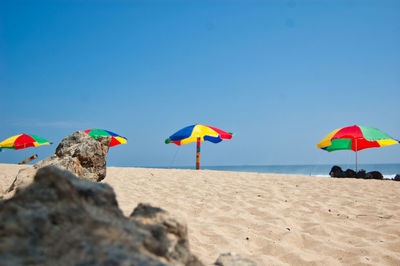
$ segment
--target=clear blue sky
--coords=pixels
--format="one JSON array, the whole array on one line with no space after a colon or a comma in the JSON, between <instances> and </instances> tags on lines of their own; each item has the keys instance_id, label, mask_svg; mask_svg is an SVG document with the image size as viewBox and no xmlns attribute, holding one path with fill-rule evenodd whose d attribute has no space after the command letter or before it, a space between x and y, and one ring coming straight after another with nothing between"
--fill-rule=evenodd
<instances>
[{"instance_id":1,"label":"clear blue sky","mask_svg":"<svg viewBox=\"0 0 400 266\"><path fill-rule=\"evenodd\" d=\"M27 149L29 155L36 153L42 159L54 153L57 144L66 136L78 130L97 128L108 129L128 138L128 144L111 148L108 157L108 166L166 166L195 165L195 143L180 147L164 144L164 139L183 127L196 123L211 125L236 134L232 139L218 144L206 143L202 145L201 165L354 163L354 153L350 151L326 152L314 147L327 134L334 129L355 124L376 127L396 138L400 138L400 1L369 0L351 1L250 1L166 1L0 1L0 107L1 121L0 140L24 132L38 135L53 141L53 145ZM365 150L359 153L359 163L400 163L400 144L377 149ZM23 151L4 150L0 154L0 163L18 163L23 157Z\"/></svg>"}]
</instances>

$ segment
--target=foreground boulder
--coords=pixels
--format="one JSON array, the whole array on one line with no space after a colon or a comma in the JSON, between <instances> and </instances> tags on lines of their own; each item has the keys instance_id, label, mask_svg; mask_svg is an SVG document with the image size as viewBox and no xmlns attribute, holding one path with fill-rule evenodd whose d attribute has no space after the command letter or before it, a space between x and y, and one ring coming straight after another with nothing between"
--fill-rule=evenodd
<instances>
[{"instance_id":1,"label":"foreground boulder","mask_svg":"<svg viewBox=\"0 0 400 266\"><path fill-rule=\"evenodd\" d=\"M85 132L78 131L64 138L57 147L55 154L37 163L32 167L20 170L14 181L7 192L10 192L18 188L20 189L25 187L32 183L35 174L37 170L43 167L51 165L55 166L59 168L68 170L77 176L91 181L98 182L104 179L106 175L106 157L111 139L110 137L102 138L96 140L84 133Z\"/></svg>"},{"instance_id":2,"label":"foreground boulder","mask_svg":"<svg viewBox=\"0 0 400 266\"><path fill-rule=\"evenodd\" d=\"M139 205L129 218L124 216L119 208L112 188L107 184L90 182L76 177L67 171L50 166L39 169L31 185L22 190L17 190L13 198L0 202L0 265L159 265L187 265L192 266L203 265L189 250L186 225L172 218L163 210L146 205Z\"/></svg>"},{"instance_id":3,"label":"foreground boulder","mask_svg":"<svg viewBox=\"0 0 400 266\"><path fill-rule=\"evenodd\" d=\"M331 169L330 173L328 174L332 177L339 178L352 178L371 179L378 179L382 180L383 176L380 172L376 171L372 171L367 173L366 172L365 170L361 170L357 172L353 171L355 170L348 169L344 172L341 167L334 165Z\"/></svg>"}]
</instances>

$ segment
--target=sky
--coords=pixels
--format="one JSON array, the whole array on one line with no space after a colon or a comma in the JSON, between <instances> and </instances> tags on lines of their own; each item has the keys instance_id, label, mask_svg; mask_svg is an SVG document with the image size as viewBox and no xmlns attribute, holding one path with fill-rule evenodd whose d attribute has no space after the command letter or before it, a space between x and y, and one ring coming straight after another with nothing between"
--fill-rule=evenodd
<instances>
[{"instance_id":1,"label":"sky","mask_svg":"<svg viewBox=\"0 0 400 266\"><path fill-rule=\"evenodd\" d=\"M165 139L183 127L198 123L213 126L235 134L232 139L216 144L206 142L201 145L201 165L223 165L329 164L354 162L355 154L351 151L327 152L316 148L316 144L325 136L335 129L356 124L375 127L400 140L400 1L374 0L344 1L312 0L266 1L240 0L225 1L191 0L127 1L36 1L2 0L0 4L0 141L14 135L25 133L37 135L53 141L53 145L26 149L27 155L39 154L39 160L50 156L63 138L79 130L95 128L107 129L127 138L129 143L110 148L107 159L108 166L190 166L195 164L195 143L179 146L164 143ZM358 153L359 163L400 163L400 144L376 149L367 149ZM24 159L24 150L3 150L0 154L0 163L17 163Z\"/></svg>"}]
</instances>

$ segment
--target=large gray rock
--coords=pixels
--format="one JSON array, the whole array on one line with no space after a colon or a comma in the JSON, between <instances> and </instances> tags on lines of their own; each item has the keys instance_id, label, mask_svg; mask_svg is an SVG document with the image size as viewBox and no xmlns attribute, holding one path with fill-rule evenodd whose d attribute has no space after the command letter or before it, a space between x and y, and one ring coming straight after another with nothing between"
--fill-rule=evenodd
<instances>
[{"instance_id":1,"label":"large gray rock","mask_svg":"<svg viewBox=\"0 0 400 266\"><path fill-rule=\"evenodd\" d=\"M183 265L198 266L203 265L195 256L190 253L187 237L187 230L184 224L172 218L163 210L146 205L139 205L129 218L124 216L118 207L115 195L111 187L103 183L95 183L78 178L69 172L51 166L39 169L32 184L21 190L17 190L13 198L0 202L0 265L150 265Z\"/></svg>"},{"instance_id":2,"label":"large gray rock","mask_svg":"<svg viewBox=\"0 0 400 266\"><path fill-rule=\"evenodd\" d=\"M172 217L165 211L159 208L157 208L144 204L139 204L130 216L130 219L137 221L144 225L144 227L152 233L152 235L159 241L154 241L144 242L147 248L160 256L166 257L172 260L183 260L187 262L196 262L196 258L189 252L189 242L186 224Z\"/></svg>"},{"instance_id":3,"label":"large gray rock","mask_svg":"<svg viewBox=\"0 0 400 266\"><path fill-rule=\"evenodd\" d=\"M20 189L25 187L32 183L34 176L38 169L47 166L52 165L62 169L66 169L81 178L87 179L91 181L98 182L104 179L106 175L106 157L111 139L110 137L102 138L96 140L84 133L85 132L78 131L64 138L57 147L55 154L37 163L32 167L20 170L11 186L8 190L8 193L16 189Z\"/></svg>"}]
</instances>

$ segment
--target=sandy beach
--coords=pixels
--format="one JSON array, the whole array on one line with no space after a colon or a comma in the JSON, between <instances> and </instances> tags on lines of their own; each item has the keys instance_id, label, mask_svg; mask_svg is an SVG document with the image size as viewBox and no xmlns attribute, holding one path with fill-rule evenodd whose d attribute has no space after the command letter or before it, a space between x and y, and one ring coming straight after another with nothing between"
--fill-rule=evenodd
<instances>
[{"instance_id":1,"label":"sandy beach","mask_svg":"<svg viewBox=\"0 0 400 266\"><path fill-rule=\"evenodd\" d=\"M214 262L220 253L229 252L236 252L257 262L261 265L400 265L400 210L399 206L400 182L375 180L343 179L319 178L321 177L218 171L107 167L107 176L103 181L114 188L120 208L128 216L140 201L160 207L185 220L188 224L191 249L207 266ZM1 194L10 185L19 169L28 167L8 164L0 164L0 184Z\"/></svg>"}]
</instances>

